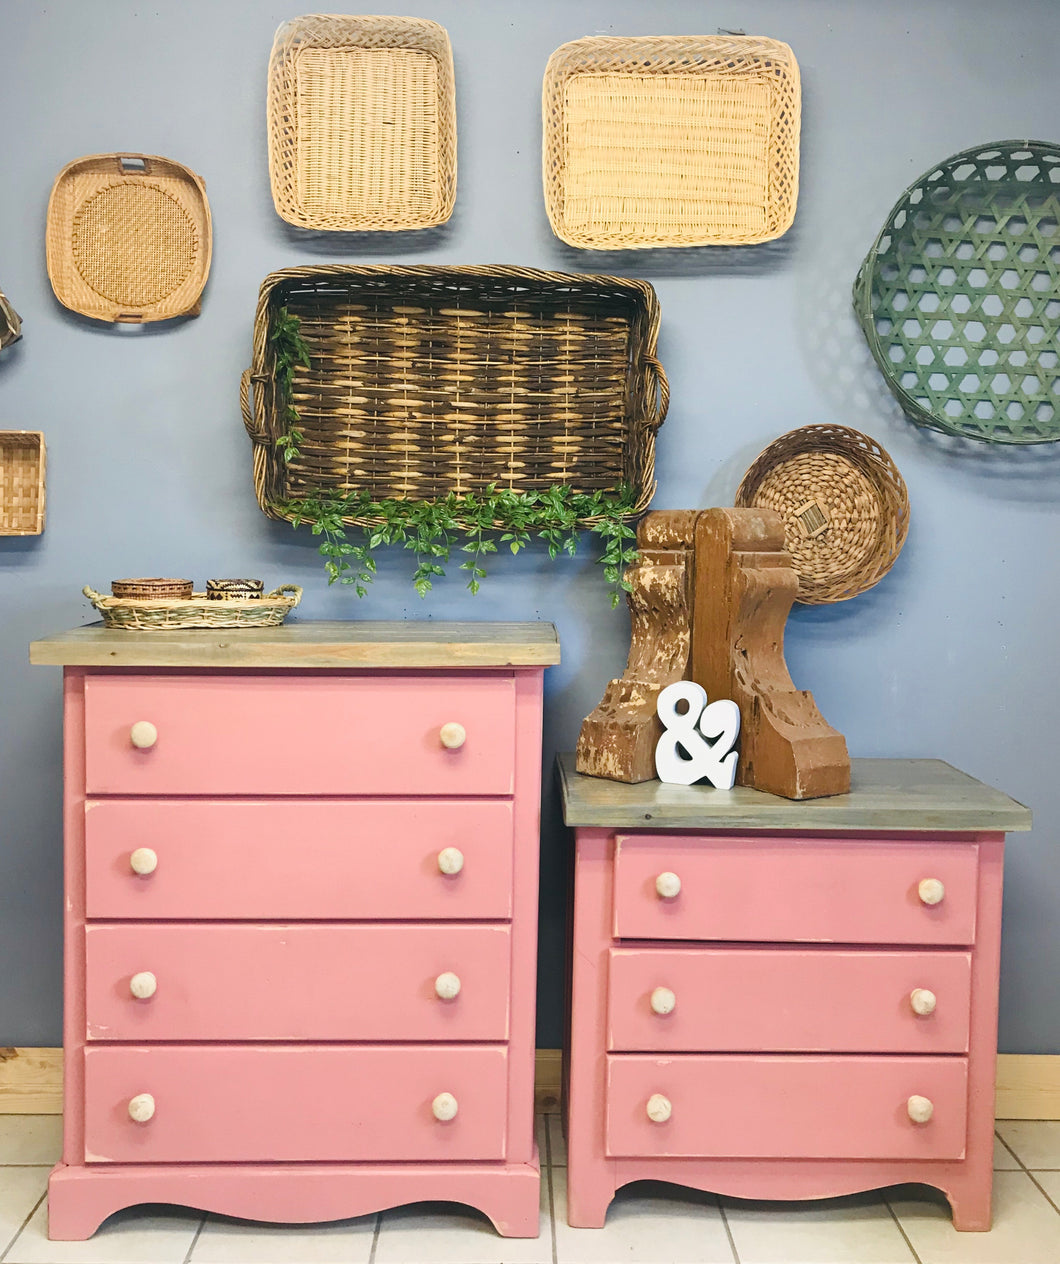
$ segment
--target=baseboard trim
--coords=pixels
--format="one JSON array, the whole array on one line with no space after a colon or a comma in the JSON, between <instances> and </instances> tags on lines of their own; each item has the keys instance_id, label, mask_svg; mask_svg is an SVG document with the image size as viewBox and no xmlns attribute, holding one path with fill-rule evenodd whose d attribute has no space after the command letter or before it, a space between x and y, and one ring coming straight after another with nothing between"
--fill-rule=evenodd
<instances>
[{"instance_id":1,"label":"baseboard trim","mask_svg":"<svg viewBox=\"0 0 1060 1264\"><path fill-rule=\"evenodd\" d=\"M58 1114L62 1108L62 1050L57 1048L0 1048L0 1114ZM1060 1120L1060 1055L1035 1055L1001 1054L997 1059L996 1114L998 1118ZM557 1111L560 1101L562 1056L559 1049L537 1049L535 1060L535 1103L539 1111Z\"/></svg>"}]
</instances>

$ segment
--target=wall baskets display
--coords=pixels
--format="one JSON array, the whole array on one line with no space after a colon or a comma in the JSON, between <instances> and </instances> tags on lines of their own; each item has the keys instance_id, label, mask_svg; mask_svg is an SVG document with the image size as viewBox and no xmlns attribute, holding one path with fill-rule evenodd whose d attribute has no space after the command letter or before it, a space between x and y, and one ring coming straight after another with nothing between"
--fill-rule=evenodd
<instances>
[{"instance_id":1,"label":"wall baskets display","mask_svg":"<svg viewBox=\"0 0 1060 1264\"><path fill-rule=\"evenodd\" d=\"M555 234L572 246L597 249L753 244L773 240L789 230L795 215L798 186L801 92L799 70L790 46L768 38L726 35L711 37L588 37L562 45L549 59L543 85L543 173L547 214Z\"/></svg>"},{"instance_id":2,"label":"wall baskets display","mask_svg":"<svg viewBox=\"0 0 1060 1264\"><path fill-rule=\"evenodd\" d=\"M889 455L875 440L851 428L833 425L814 425L793 430L775 440L757 457L745 475L736 494L736 506L777 510L785 524L785 543L799 577L798 601L808 604L828 604L850 599L877 584L893 565L905 541L909 524L909 501L905 483Z\"/></svg>"},{"instance_id":3,"label":"wall baskets display","mask_svg":"<svg viewBox=\"0 0 1060 1264\"><path fill-rule=\"evenodd\" d=\"M583 493L624 485L631 490L630 515L644 511L654 492L655 433L664 418L669 395L665 375L655 355L660 316L655 290L644 280L558 273L503 266L332 266L294 267L269 275L261 286L254 331L252 367L243 374L242 401L245 424L254 444L254 480L259 505L268 516L292 522L306 498L364 492L374 499L426 500L482 492L491 485L513 492L545 491L562 484ZM378 519L353 515L343 520L355 526L374 526Z\"/></svg>"},{"instance_id":4,"label":"wall baskets display","mask_svg":"<svg viewBox=\"0 0 1060 1264\"><path fill-rule=\"evenodd\" d=\"M888 386L913 422L948 434L1004 444L1032 444L1060 440L1060 345L1060 146L1019 139L983 145L957 153L916 180L894 206L861 267L854 286L854 308L871 350Z\"/></svg>"},{"instance_id":5,"label":"wall baskets display","mask_svg":"<svg viewBox=\"0 0 1060 1264\"><path fill-rule=\"evenodd\" d=\"M46 447L43 433L35 431L0 431L0 536L24 536L41 534L44 529L46 497L45 491Z\"/></svg>"},{"instance_id":6,"label":"wall baskets display","mask_svg":"<svg viewBox=\"0 0 1060 1264\"><path fill-rule=\"evenodd\" d=\"M456 123L453 60L447 32L435 22L417 17L308 15L283 24L276 34L270 62L267 108L270 178L276 212L289 223L307 229L358 231L418 229L444 223L452 214L456 190Z\"/></svg>"},{"instance_id":7,"label":"wall baskets display","mask_svg":"<svg viewBox=\"0 0 1060 1264\"><path fill-rule=\"evenodd\" d=\"M210 212L202 179L180 163L153 155L113 153L83 157L68 164L58 175L49 200L46 237L48 275L56 296L65 307L97 320L134 323L157 321L199 313L201 295L209 273L212 245Z\"/></svg>"}]
</instances>

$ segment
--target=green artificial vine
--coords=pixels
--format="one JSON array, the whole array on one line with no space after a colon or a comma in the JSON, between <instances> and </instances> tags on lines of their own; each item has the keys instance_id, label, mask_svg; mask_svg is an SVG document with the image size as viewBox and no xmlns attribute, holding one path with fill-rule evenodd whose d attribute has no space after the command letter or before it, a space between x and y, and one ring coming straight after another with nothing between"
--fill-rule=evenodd
<instances>
[{"instance_id":1,"label":"green artificial vine","mask_svg":"<svg viewBox=\"0 0 1060 1264\"><path fill-rule=\"evenodd\" d=\"M544 542L552 559L562 553L576 555L579 530L587 530L603 541L601 560L613 609L630 587L623 572L639 556L629 543L636 535L626 520L634 511L634 490L624 483L610 490L580 493L563 484L541 491L520 493L488 485L482 493L451 494L436 500L373 499L366 490L341 496L321 490L275 506L297 526L307 524L318 537L328 582L352 585L359 597L364 597L376 573L375 549L396 544L415 555L412 583L419 597L427 596L435 580L444 577L455 548L463 557L458 568L467 573L467 588L475 595L486 577L485 560L503 545L516 555L536 537ZM299 318L282 306L276 313L270 333L278 403L283 408L286 430L275 442L286 464L297 458L305 436L298 427L299 413L291 402L296 366L311 367L309 348L301 334ZM354 543L347 538L348 519L371 520L374 525L362 528L362 542Z\"/></svg>"}]
</instances>

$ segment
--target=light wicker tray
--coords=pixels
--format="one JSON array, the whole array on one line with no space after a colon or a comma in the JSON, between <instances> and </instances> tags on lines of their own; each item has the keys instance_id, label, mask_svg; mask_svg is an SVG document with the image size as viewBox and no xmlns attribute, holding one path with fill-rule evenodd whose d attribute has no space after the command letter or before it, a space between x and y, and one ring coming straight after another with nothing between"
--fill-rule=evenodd
<instances>
[{"instance_id":1,"label":"light wicker tray","mask_svg":"<svg viewBox=\"0 0 1060 1264\"><path fill-rule=\"evenodd\" d=\"M0 431L0 536L23 536L40 534L44 530L46 449L43 433L34 431Z\"/></svg>"},{"instance_id":2,"label":"light wicker tray","mask_svg":"<svg viewBox=\"0 0 1060 1264\"><path fill-rule=\"evenodd\" d=\"M790 47L776 40L750 36L709 37L591 37L564 44L549 59L543 85L543 173L547 213L555 234L572 246L599 249L669 247L763 243L783 235L794 221L798 184L801 95L799 70Z\"/></svg>"},{"instance_id":3,"label":"light wicker tray","mask_svg":"<svg viewBox=\"0 0 1060 1264\"><path fill-rule=\"evenodd\" d=\"M251 598L208 598L205 593L194 593L190 599L120 598L104 596L87 585L81 590L101 615L105 627L139 631L211 628L232 629L278 626L300 602L303 588L289 583L263 596Z\"/></svg>"},{"instance_id":4,"label":"light wicker tray","mask_svg":"<svg viewBox=\"0 0 1060 1264\"><path fill-rule=\"evenodd\" d=\"M73 311L103 321L141 323L199 314L201 295L209 273L212 246L211 219L203 181L185 166L160 156L136 154L103 154L80 158L67 165L56 179L49 202L46 237L48 275L58 300Z\"/></svg>"},{"instance_id":5,"label":"light wicker tray","mask_svg":"<svg viewBox=\"0 0 1060 1264\"><path fill-rule=\"evenodd\" d=\"M307 15L284 24L277 30L270 62L267 111L271 186L276 212L292 225L312 229L362 231L418 229L446 222L453 210L456 187L456 124L453 61L448 35L439 24L418 17Z\"/></svg>"}]
</instances>

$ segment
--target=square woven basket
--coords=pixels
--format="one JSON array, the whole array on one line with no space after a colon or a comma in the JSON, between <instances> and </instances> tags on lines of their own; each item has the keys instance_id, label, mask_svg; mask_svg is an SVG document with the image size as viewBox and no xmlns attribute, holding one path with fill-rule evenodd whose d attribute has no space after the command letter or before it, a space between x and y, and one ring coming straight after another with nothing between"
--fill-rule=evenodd
<instances>
[{"instance_id":1,"label":"square woven basket","mask_svg":"<svg viewBox=\"0 0 1060 1264\"><path fill-rule=\"evenodd\" d=\"M452 214L456 189L456 127L453 61L446 29L427 19L381 16L306 15L282 25L277 32L270 61L267 111L270 178L275 208L284 221L303 228L354 231L418 229L444 223Z\"/></svg>"},{"instance_id":2,"label":"square woven basket","mask_svg":"<svg viewBox=\"0 0 1060 1264\"><path fill-rule=\"evenodd\" d=\"M801 98L799 70L789 45L753 35L709 37L591 37L564 44L549 59L543 85L543 174L547 214L555 234L573 247L616 249L762 243L780 237L793 223L797 202Z\"/></svg>"},{"instance_id":3,"label":"square woven basket","mask_svg":"<svg viewBox=\"0 0 1060 1264\"><path fill-rule=\"evenodd\" d=\"M556 273L511 267L441 266L389 267L319 266L287 269L267 276L261 287L254 332L253 365L242 375L244 421L254 443L254 480L259 505L269 517L292 520L291 503L323 492L336 495L367 491L372 499L434 500L447 494L479 493L491 484L515 492L542 491L561 483L578 492L606 490L625 482L634 492L633 514L644 511L653 495L655 433L664 418L669 395L664 372L655 355L660 313L652 285L640 280ZM270 335L280 309L298 318L311 366L296 365L289 399L278 389L275 350ZM288 463L277 443L288 431L287 406L297 409L298 455ZM352 525L371 525L375 519L350 517Z\"/></svg>"},{"instance_id":4,"label":"square woven basket","mask_svg":"<svg viewBox=\"0 0 1060 1264\"><path fill-rule=\"evenodd\" d=\"M43 433L34 431L0 431L0 536L23 536L43 533L45 514L45 485L46 447Z\"/></svg>"}]
</instances>

